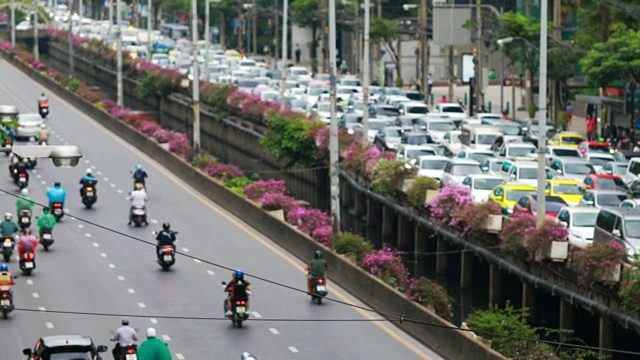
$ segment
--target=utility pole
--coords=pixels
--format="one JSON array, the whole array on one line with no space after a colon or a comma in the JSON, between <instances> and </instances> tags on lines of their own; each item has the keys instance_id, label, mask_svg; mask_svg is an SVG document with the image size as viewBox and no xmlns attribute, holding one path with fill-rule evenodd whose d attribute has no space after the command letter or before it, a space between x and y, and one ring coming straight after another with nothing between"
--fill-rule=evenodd
<instances>
[{"instance_id":1,"label":"utility pole","mask_svg":"<svg viewBox=\"0 0 640 360\"><path fill-rule=\"evenodd\" d=\"M200 149L200 110L199 72L198 53L198 28L197 5L197 0L191 0L192 9L191 10L192 35L193 55L193 73L192 88L193 92L192 96L193 106L193 147L197 153Z\"/></svg>"},{"instance_id":2,"label":"utility pole","mask_svg":"<svg viewBox=\"0 0 640 360\"><path fill-rule=\"evenodd\" d=\"M454 96L455 75L454 68L454 61L455 63L454 56L454 49L453 45L449 45L448 48L448 54L449 64L448 69L449 73L448 79L449 77L448 97L449 101L453 102Z\"/></svg>"},{"instance_id":3,"label":"utility pole","mask_svg":"<svg viewBox=\"0 0 640 360\"><path fill-rule=\"evenodd\" d=\"M81 27L82 22L81 22L84 10L83 5L83 0L79 0L78 10L79 20L79 30Z\"/></svg>"},{"instance_id":4,"label":"utility pole","mask_svg":"<svg viewBox=\"0 0 640 360\"><path fill-rule=\"evenodd\" d=\"M322 18L322 72L327 74L327 57L329 56L328 35L328 27L327 4L327 0L321 0L321 12L325 15Z\"/></svg>"},{"instance_id":5,"label":"utility pole","mask_svg":"<svg viewBox=\"0 0 640 360\"><path fill-rule=\"evenodd\" d=\"M151 49L152 51L152 0L148 0L147 9L147 34L148 32L147 60L150 61L152 56Z\"/></svg>"},{"instance_id":6,"label":"utility pole","mask_svg":"<svg viewBox=\"0 0 640 360\"><path fill-rule=\"evenodd\" d=\"M553 5L553 16L554 38L556 41L561 42L562 40L562 17L561 0L554 0ZM558 112L560 111L559 94L559 84L556 80L551 80L551 114L552 120L557 127Z\"/></svg>"},{"instance_id":7,"label":"utility pole","mask_svg":"<svg viewBox=\"0 0 640 360\"><path fill-rule=\"evenodd\" d=\"M430 52L428 38L428 0L421 0L420 11L420 22L421 58L421 62L422 90L425 95L425 99L428 98L428 85L429 63Z\"/></svg>"},{"instance_id":8,"label":"utility pole","mask_svg":"<svg viewBox=\"0 0 640 360\"><path fill-rule=\"evenodd\" d=\"M124 105L123 102L123 75L122 71L123 63L122 55L121 14L121 0L117 0L116 12L117 20L117 32L116 36L117 38L116 42L117 52L117 103L119 108L122 109ZM70 24L72 23L70 20Z\"/></svg>"},{"instance_id":9,"label":"utility pole","mask_svg":"<svg viewBox=\"0 0 640 360\"><path fill-rule=\"evenodd\" d=\"M363 93L363 115L362 126L363 124L362 133L364 138L363 141L367 142L369 123L369 113L368 109L369 103L369 88L371 80L370 79L370 50L369 52L370 44L370 15L371 7L370 0L364 0L364 18L363 41L363 54L362 69L363 77L362 75Z\"/></svg>"},{"instance_id":10,"label":"utility pole","mask_svg":"<svg viewBox=\"0 0 640 360\"><path fill-rule=\"evenodd\" d=\"M39 49L38 28L38 5L37 0L33 0L34 10L33 25L34 43L33 47L34 57L34 61L39 61Z\"/></svg>"},{"instance_id":11,"label":"utility pole","mask_svg":"<svg viewBox=\"0 0 640 360\"><path fill-rule=\"evenodd\" d=\"M282 58L281 79L280 90L281 108L283 111L286 107L285 95L286 87L286 75L287 67L286 69L287 55L287 48L288 32L287 28L288 22L288 0L283 0L283 21L282 28L283 26L282 35Z\"/></svg>"},{"instance_id":12,"label":"utility pole","mask_svg":"<svg viewBox=\"0 0 640 360\"><path fill-rule=\"evenodd\" d=\"M274 60L274 65L277 64L279 51L279 37L278 39L279 33L278 35L279 27L279 20L280 16L278 11L279 7L279 5L278 7L279 1L275 0L274 12L275 16L274 29L274 42L273 40L274 46L273 52Z\"/></svg>"},{"instance_id":13,"label":"utility pole","mask_svg":"<svg viewBox=\"0 0 640 360\"><path fill-rule=\"evenodd\" d=\"M476 104L478 111L484 103L484 90L483 86L484 84L483 65L484 67L483 60L484 53L483 51L484 43L482 37L483 33L482 12L482 0L477 0L476 16L477 26L477 49L478 53L476 69L475 73L477 97L478 101Z\"/></svg>"},{"instance_id":14,"label":"utility pole","mask_svg":"<svg viewBox=\"0 0 640 360\"><path fill-rule=\"evenodd\" d=\"M257 9L256 0L252 0L252 18L253 42L252 47L254 56L258 54L258 38L257 33L258 35L257 18Z\"/></svg>"},{"instance_id":15,"label":"utility pole","mask_svg":"<svg viewBox=\"0 0 640 360\"><path fill-rule=\"evenodd\" d=\"M204 35L205 43L205 65L204 74L205 82L210 82L209 75L209 65L210 57L209 53L211 40L210 37L210 0L205 0L205 31Z\"/></svg>"},{"instance_id":16,"label":"utility pole","mask_svg":"<svg viewBox=\"0 0 640 360\"><path fill-rule=\"evenodd\" d=\"M353 57L354 64L353 64L352 68L355 74L361 74L360 63L361 45L360 30L360 26L359 22L360 18L360 10L361 4L359 0L355 0L355 16L354 37L352 49Z\"/></svg>"},{"instance_id":17,"label":"utility pole","mask_svg":"<svg viewBox=\"0 0 640 360\"><path fill-rule=\"evenodd\" d=\"M333 223L333 228L334 234L340 233L340 200L339 177L339 152L338 129L338 121L336 111L336 70L337 66L336 61L336 13L335 0L329 0L329 39L330 43L329 47L330 65L330 105L331 109L330 138L330 156L331 208Z\"/></svg>"},{"instance_id":18,"label":"utility pole","mask_svg":"<svg viewBox=\"0 0 640 360\"><path fill-rule=\"evenodd\" d=\"M75 76L74 61L74 50L72 38L73 28L73 23L70 19L69 24L68 42L69 56L69 61L68 59L69 67L69 77L72 78ZM72 7L73 5L73 0L71 0L69 6Z\"/></svg>"},{"instance_id":19,"label":"utility pole","mask_svg":"<svg viewBox=\"0 0 640 360\"><path fill-rule=\"evenodd\" d=\"M10 8L11 16L11 48L12 50L15 46L15 7L14 0L11 0Z\"/></svg>"},{"instance_id":20,"label":"utility pole","mask_svg":"<svg viewBox=\"0 0 640 360\"><path fill-rule=\"evenodd\" d=\"M540 52L539 56L540 60L539 99L539 118L538 141L538 177L537 182L538 186L537 193L537 216L536 227L541 228L545 219L545 163L546 141L546 116L547 111L546 107L547 89L547 42L548 4L548 0L541 0L541 13L540 48Z\"/></svg>"},{"instance_id":21,"label":"utility pole","mask_svg":"<svg viewBox=\"0 0 640 360\"><path fill-rule=\"evenodd\" d=\"M111 40L112 28L114 20L113 7L113 0L109 0L109 14L108 12L109 20L109 25L108 30L109 34L108 35Z\"/></svg>"}]
</instances>

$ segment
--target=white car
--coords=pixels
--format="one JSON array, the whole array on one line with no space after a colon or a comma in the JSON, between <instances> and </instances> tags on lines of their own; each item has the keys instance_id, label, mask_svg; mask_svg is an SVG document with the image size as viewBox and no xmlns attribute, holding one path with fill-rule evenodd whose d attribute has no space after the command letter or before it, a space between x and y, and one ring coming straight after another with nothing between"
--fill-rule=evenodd
<instances>
[{"instance_id":1,"label":"white car","mask_svg":"<svg viewBox=\"0 0 640 360\"><path fill-rule=\"evenodd\" d=\"M462 184L462 182L467 176L475 174L482 174L483 172L480 166L479 162L472 160L455 158L453 159L449 159L446 164L444 170L441 180L442 185L450 184L451 183L458 184Z\"/></svg>"},{"instance_id":2,"label":"white car","mask_svg":"<svg viewBox=\"0 0 640 360\"><path fill-rule=\"evenodd\" d=\"M442 156L424 155L426 156L421 156L417 159L418 171L418 176L428 177L440 180L442 176L445 166L449 160L449 158Z\"/></svg>"},{"instance_id":3,"label":"white car","mask_svg":"<svg viewBox=\"0 0 640 360\"><path fill-rule=\"evenodd\" d=\"M399 160L409 161L412 165L416 163L420 157L427 156L434 156L438 155L435 149L428 145L417 145L401 144L398 148L396 159Z\"/></svg>"},{"instance_id":4,"label":"white car","mask_svg":"<svg viewBox=\"0 0 640 360\"><path fill-rule=\"evenodd\" d=\"M509 143L505 143L502 147L499 152L499 156L504 157L508 159L515 159L519 160L521 158L534 159L537 155L537 149L534 145L530 143L518 142L513 142Z\"/></svg>"},{"instance_id":5,"label":"white car","mask_svg":"<svg viewBox=\"0 0 640 360\"><path fill-rule=\"evenodd\" d=\"M461 140L461 130L455 130L444 133L446 134L443 137L443 144L455 155L459 154L463 147Z\"/></svg>"},{"instance_id":6,"label":"white car","mask_svg":"<svg viewBox=\"0 0 640 360\"><path fill-rule=\"evenodd\" d=\"M299 80L310 80L312 74L306 68L302 67L298 67L294 66L295 67L291 67L287 70L288 74L287 75L294 79Z\"/></svg>"},{"instance_id":7,"label":"white car","mask_svg":"<svg viewBox=\"0 0 640 360\"><path fill-rule=\"evenodd\" d=\"M33 27L30 21L25 21L27 20L23 21L22 21L16 25L16 30L21 31L28 30L32 30L33 28Z\"/></svg>"},{"instance_id":8,"label":"white car","mask_svg":"<svg viewBox=\"0 0 640 360\"><path fill-rule=\"evenodd\" d=\"M41 116L37 113L22 113L18 115L18 126L15 131L16 138L27 139L32 136L36 136L40 132L40 128L44 121Z\"/></svg>"},{"instance_id":9,"label":"white car","mask_svg":"<svg viewBox=\"0 0 640 360\"><path fill-rule=\"evenodd\" d=\"M595 225L599 213L599 209L591 207L563 207L559 212L556 219L557 222L562 223L568 228L568 238L570 245L581 248L585 248L591 245L593 241Z\"/></svg>"},{"instance_id":10,"label":"white car","mask_svg":"<svg viewBox=\"0 0 640 360\"><path fill-rule=\"evenodd\" d=\"M463 159L467 159L474 160L478 162L482 162L488 158L497 158L494 152L487 150L466 148L458 153L457 157Z\"/></svg>"},{"instance_id":11,"label":"white car","mask_svg":"<svg viewBox=\"0 0 640 360\"><path fill-rule=\"evenodd\" d=\"M440 113L448 115L451 120L456 124L456 126L460 127L461 123L467 116L466 112L459 104L455 103L440 103L435 106L434 111L436 113Z\"/></svg>"},{"instance_id":12,"label":"white car","mask_svg":"<svg viewBox=\"0 0 640 360\"><path fill-rule=\"evenodd\" d=\"M473 202L478 203L482 203L487 202L492 191L498 186L506 182L499 176L491 174L474 174L468 176L462 181L462 185L469 186L471 189L471 198Z\"/></svg>"},{"instance_id":13,"label":"white car","mask_svg":"<svg viewBox=\"0 0 640 360\"><path fill-rule=\"evenodd\" d=\"M609 154L593 152L586 153L585 159L594 166L596 172L599 172L606 163L615 161L613 155Z\"/></svg>"}]
</instances>

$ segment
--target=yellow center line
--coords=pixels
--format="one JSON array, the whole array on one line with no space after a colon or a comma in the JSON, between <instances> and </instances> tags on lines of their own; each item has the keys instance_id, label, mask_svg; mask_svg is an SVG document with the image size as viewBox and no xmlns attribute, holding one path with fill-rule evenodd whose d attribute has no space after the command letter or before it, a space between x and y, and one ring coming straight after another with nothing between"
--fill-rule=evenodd
<instances>
[{"instance_id":1,"label":"yellow center line","mask_svg":"<svg viewBox=\"0 0 640 360\"><path fill-rule=\"evenodd\" d=\"M175 175L140 150L113 133L89 117L84 113L67 102L56 94L52 92L51 96L55 98L60 102L66 104L68 108L74 112L85 122L91 125L113 140L121 145L137 156L148 159L150 164L172 182L190 195L196 200L203 204L247 234L256 241L277 255L290 264L298 271L306 273L305 269L301 267L290 255L286 254L272 244L267 241L252 228L239 221L218 205L178 180ZM377 321L372 323L424 360L434 360L421 350L398 334L386 324ZM377 319L368 312L358 308L350 307L366 319L373 320ZM348 297L339 291L332 289L332 293L340 300L344 302L350 303ZM24 75L26 77L37 86L42 86L28 76ZM18 73L19 71L12 64L5 62L13 67Z\"/></svg>"}]
</instances>

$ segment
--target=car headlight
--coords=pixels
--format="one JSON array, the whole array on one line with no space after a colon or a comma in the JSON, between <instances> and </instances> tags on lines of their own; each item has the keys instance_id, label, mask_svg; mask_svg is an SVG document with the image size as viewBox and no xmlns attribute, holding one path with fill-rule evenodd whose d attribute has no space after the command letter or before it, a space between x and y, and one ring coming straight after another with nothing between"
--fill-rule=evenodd
<instances>
[{"instance_id":1,"label":"car headlight","mask_svg":"<svg viewBox=\"0 0 640 360\"><path fill-rule=\"evenodd\" d=\"M630 248L627 251L627 252L628 257L632 257L636 254L635 253L634 249Z\"/></svg>"},{"instance_id":2,"label":"car headlight","mask_svg":"<svg viewBox=\"0 0 640 360\"><path fill-rule=\"evenodd\" d=\"M506 209L506 210L508 214L512 214L513 213L513 209L509 208Z\"/></svg>"},{"instance_id":3,"label":"car headlight","mask_svg":"<svg viewBox=\"0 0 640 360\"><path fill-rule=\"evenodd\" d=\"M398 147L398 144L394 143L389 143L389 145L388 143L389 147L394 149Z\"/></svg>"}]
</instances>

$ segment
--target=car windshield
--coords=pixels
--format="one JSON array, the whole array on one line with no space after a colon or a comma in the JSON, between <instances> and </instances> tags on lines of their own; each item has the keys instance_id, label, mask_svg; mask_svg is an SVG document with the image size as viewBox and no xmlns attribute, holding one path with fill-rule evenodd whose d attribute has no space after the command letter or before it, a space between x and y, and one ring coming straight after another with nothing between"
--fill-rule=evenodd
<instances>
[{"instance_id":1,"label":"car windshield","mask_svg":"<svg viewBox=\"0 0 640 360\"><path fill-rule=\"evenodd\" d=\"M578 151L571 149L554 149L553 152L554 155L562 157L580 157L580 155Z\"/></svg>"},{"instance_id":2,"label":"car windshield","mask_svg":"<svg viewBox=\"0 0 640 360\"><path fill-rule=\"evenodd\" d=\"M383 128L387 126L387 122L374 121L370 121L368 125L370 130L378 130Z\"/></svg>"},{"instance_id":3,"label":"car windshield","mask_svg":"<svg viewBox=\"0 0 640 360\"><path fill-rule=\"evenodd\" d=\"M519 171L519 178L522 179L537 179L537 173L538 173L536 168L521 168Z\"/></svg>"},{"instance_id":4,"label":"car windshield","mask_svg":"<svg viewBox=\"0 0 640 360\"><path fill-rule=\"evenodd\" d=\"M322 94L330 92L328 88L320 87L313 87L315 88L310 88L309 93L309 95L314 96L318 96Z\"/></svg>"},{"instance_id":5,"label":"car windshield","mask_svg":"<svg viewBox=\"0 0 640 360\"><path fill-rule=\"evenodd\" d=\"M442 108L441 112L446 113L464 113L464 111L461 107L453 106L447 106Z\"/></svg>"},{"instance_id":6,"label":"car windshield","mask_svg":"<svg viewBox=\"0 0 640 360\"><path fill-rule=\"evenodd\" d=\"M435 144L430 144L429 146L435 150L436 154L437 155L444 156L448 156L447 153L448 149L443 145Z\"/></svg>"},{"instance_id":7,"label":"car windshield","mask_svg":"<svg viewBox=\"0 0 640 360\"><path fill-rule=\"evenodd\" d=\"M380 115L393 116L399 116L400 114L399 109L391 107L379 107L377 108L376 109L376 113Z\"/></svg>"},{"instance_id":8,"label":"car windshield","mask_svg":"<svg viewBox=\"0 0 640 360\"><path fill-rule=\"evenodd\" d=\"M481 190L492 190L492 189L505 182L501 179L476 179L474 183L474 189Z\"/></svg>"},{"instance_id":9,"label":"car windshield","mask_svg":"<svg viewBox=\"0 0 640 360\"><path fill-rule=\"evenodd\" d=\"M591 164L573 163L569 163L565 165L565 173L570 174L586 175L595 173L595 170Z\"/></svg>"},{"instance_id":10,"label":"car windshield","mask_svg":"<svg viewBox=\"0 0 640 360\"><path fill-rule=\"evenodd\" d=\"M480 174L482 173L482 169L479 165L471 164L456 164L458 165L453 165L452 175L463 175Z\"/></svg>"},{"instance_id":11,"label":"car windshield","mask_svg":"<svg viewBox=\"0 0 640 360\"><path fill-rule=\"evenodd\" d=\"M589 151L599 153L611 154L610 153L611 148L607 145L590 145L589 147Z\"/></svg>"},{"instance_id":12,"label":"car windshield","mask_svg":"<svg viewBox=\"0 0 640 360\"><path fill-rule=\"evenodd\" d=\"M412 149L406 151L406 157L410 159L415 159L419 157L419 156L428 155L436 155L435 151L431 149Z\"/></svg>"},{"instance_id":13,"label":"car windshield","mask_svg":"<svg viewBox=\"0 0 640 360\"><path fill-rule=\"evenodd\" d=\"M620 205L620 203L628 198L626 195L622 194L599 194L597 199L598 201L598 205L601 206L614 206L616 207Z\"/></svg>"},{"instance_id":14,"label":"car windshield","mask_svg":"<svg viewBox=\"0 0 640 360\"><path fill-rule=\"evenodd\" d=\"M494 161L492 162L491 163L491 169L489 170L495 171L499 171L501 169L504 162L502 161Z\"/></svg>"},{"instance_id":15,"label":"car windshield","mask_svg":"<svg viewBox=\"0 0 640 360\"><path fill-rule=\"evenodd\" d=\"M598 214L598 212L588 212L586 213L574 213L573 216L573 226L576 227L594 227L595 225Z\"/></svg>"},{"instance_id":16,"label":"car windshield","mask_svg":"<svg viewBox=\"0 0 640 360\"><path fill-rule=\"evenodd\" d=\"M521 135L521 128L519 125L505 124L498 124L500 123L494 125L496 126L503 130L504 134L505 135L512 136L516 136Z\"/></svg>"},{"instance_id":17,"label":"car windshield","mask_svg":"<svg viewBox=\"0 0 640 360\"><path fill-rule=\"evenodd\" d=\"M420 145L429 143L429 139L428 135L417 135L415 136L409 136L404 139L404 143L412 145Z\"/></svg>"},{"instance_id":18,"label":"car windshield","mask_svg":"<svg viewBox=\"0 0 640 360\"><path fill-rule=\"evenodd\" d=\"M309 72L307 70L303 69L297 69L299 70L294 70L291 72L295 75L309 75Z\"/></svg>"},{"instance_id":19,"label":"car windshield","mask_svg":"<svg viewBox=\"0 0 640 360\"><path fill-rule=\"evenodd\" d=\"M440 131L451 131L456 129L455 124L454 124L450 122L430 122L428 128L429 126L429 130Z\"/></svg>"},{"instance_id":20,"label":"car windshield","mask_svg":"<svg viewBox=\"0 0 640 360\"><path fill-rule=\"evenodd\" d=\"M480 134L476 136L477 140L476 139L476 144L481 145L492 145L495 141L499 135L497 134Z\"/></svg>"},{"instance_id":21,"label":"car windshield","mask_svg":"<svg viewBox=\"0 0 640 360\"><path fill-rule=\"evenodd\" d=\"M589 163L590 163L595 166L602 166L608 162L612 161L611 160L611 159L595 157L591 157L590 159L589 157Z\"/></svg>"},{"instance_id":22,"label":"car windshield","mask_svg":"<svg viewBox=\"0 0 640 360\"><path fill-rule=\"evenodd\" d=\"M63 353L51 354L49 358L51 360L92 360L92 355L88 352L76 352L72 353Z\"/></svg>"},{"instance_id":23,"label":"car windshield","mask_svg":"<svg viewBox=\"0 0 640 360\"><path fill-rule=\"evenodd\" d=\"M570 136L572 137L562 137L562 144L573 145L577 145L584 140L583 138L579 137L574 137Z\"/></svg>"},{"instance_id":24,"label":"car windshield","mask_svg":"<svg viewBox=\"0 0 640 360\"><path fill-rule=\"evenodd\" d=\"M628 237L636 238L640 237L640 221L638 220L626 220L625 223L625 233L626 233Z\"/></svg>"},{"instance_id":25,"label":"car windshield","mask_svg":"<svg viewBox=\"0 0 640 360\"><path fill-rule=\"evenodd\" d=\"M428 113L428 108L426 107L420 106L417 106L413 107L408 107L407 109L407 113L412 114L424 114Z\"/></svg>"},{"instance_id":26,"label":"car windshield","mask_svg":"<svg viewBox=\"0 0 640 360\"><path fill-rule=\"evenodd\" d=\"M449 142L452 144L460 144L461 142L461 133L451 133L448 137Z\"/></svg>"},{"instance_id":27,"label":"car windshield","mask_svg":"<svg viewBox=\"0 0 640 360\"><path fill-rule=\"evenodd\" d=\"M494 158L496 157L495 154L491 153L473 152L475 153L470 153L468 154L468 158L479 162L482 162L488 158Z\"/></svg>"},{"instance_id":28,"label":"car windshield","mask_svg":"<svg viewBox=\"0 0 640 360\"><path fill-rule=\"evenodd\" d=\"M399 129L385 129L384 132L387 137L401 137L401 136L403 133L403 131Z\"/></svg>"},{"instance_id":29,"label":"car windshield","mask_svg":"<svg viewBox=\"0 0 640 360\"><path fill-rule=\"evenodd\" d=\"M533 194L533 192L528 190L506 190L507 194L507 200L514 201L518 200L521 197L527 195Z\"/></svg>"},{"instance_id":30,"label":"car windshield","mask_svg":"<svg viewBox=\"0 0 640 360\"><path fill-rule=\"evenodd\" d=\"M555 194L568 195L580 195L584 194L584 190L581 185L575 184L557 184L553 186L553 191Z\"/></svg>"},{"instance_id":31,"label":"car windshield","mask_svg":"<svg viewBox=\"0 0 640 360\"><path fill-rule=\"evenodd\" d=\"M620 165L616 164L614 167L613 172L614 170L614 174L619 175L625 175L627 172L628 165L626 164Z\"/></svg>"},{"instance_id":32,"label":"car windshield","mask_svg":"<svg viewBox=\"0 0 640 360\"><path fill-rule=\"evenodd\" d=\"M535 147L510 147L509 150L509 155L512 156L525 156L529 154L535 153L536 149Z\"/></svg>"},{"instance_id":33,"label":"car windshield","mask_svg":"<svg viewBox=\"0 0 640 360\"><path fill-rule=\"evenodd\" d=\"M613 189L624 188L625 185L623 180L619 178L596 178L596 188L601 189Z\"/></svg>"},{"instance_id":34,"label":"car windshield","mask_svg":"<svg viewBox=\"0 0 640 360\"><path fill-rule=\"evenodd\" d=\"M420 162L420 168L426 170L443 170L447 162L447 160L424 160Z\"/></svg>"},{"instance_id":35,"label":"car windshield","mask_svg":"<svg viewBox=\"0 0 640 360\"><path fill-rule=\"evenodd\" d=\"M241 88L254 88L259 85L259 82L254 80L238 80L237 82L237 86Z\"/></svg>"}]
</instances>

